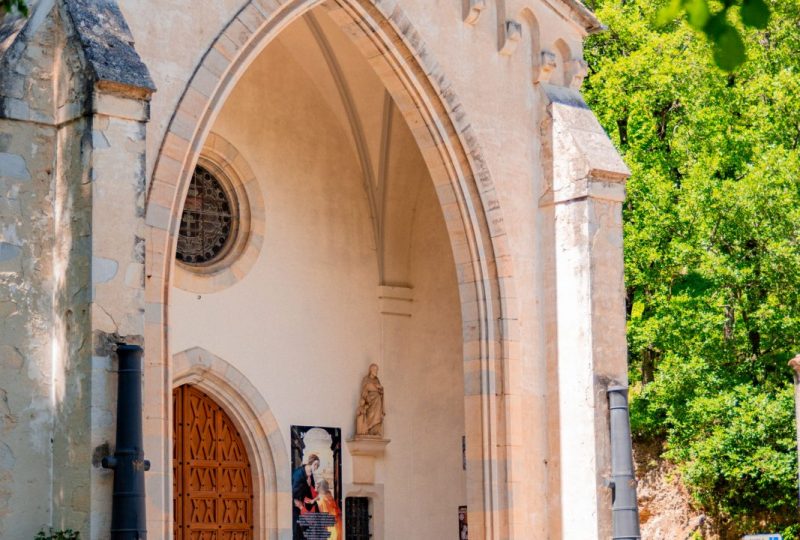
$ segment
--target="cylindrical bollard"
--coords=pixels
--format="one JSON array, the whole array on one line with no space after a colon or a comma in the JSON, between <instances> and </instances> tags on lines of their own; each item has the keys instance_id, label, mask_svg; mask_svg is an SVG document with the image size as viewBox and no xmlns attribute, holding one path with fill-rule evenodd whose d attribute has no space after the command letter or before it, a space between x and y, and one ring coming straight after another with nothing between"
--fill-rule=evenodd
<instances>
[{"instance_id":1,"label":"cylindrical bollard","mask_svg":"<svg viewBox=\"0 0 800 540\"><path fill-rule=\"evenodd\" d=\"M142 425L142 348L135 345L121 344L116 348L119 362L118 381L116 448L114 455L103 459L103 467L113 469L114 475L112 509L111 540L146 540L146 527L144 477L144 471L149 470L149 463L144 459Z\"/></svg>"},{"instance_id":2,"label":"cylindrical bollard","mask_svg":"<svg viewBox=\"0 0 800 540\"><path fill-rule=\"evenodd\" d=\"M612 479L611 483L612 491L612 539L617 540L641 540L635 477L632 450L632 444L628 406L628 388L623 386L613 386L608 388L611 440Z\"/></svg>"},{"instance_id":3,"label":"cylindrical bollard","mask_svg":"<svg viewBox=\"0 0 800 540\"><path fill-rule=\"evenodd\" d=\"M797 355L789 361L789 366L793 368L794 378L795 412L796 436L797 440L798 482L798 513L800 513L800 355Z\"/></svg>"}]
</instances>

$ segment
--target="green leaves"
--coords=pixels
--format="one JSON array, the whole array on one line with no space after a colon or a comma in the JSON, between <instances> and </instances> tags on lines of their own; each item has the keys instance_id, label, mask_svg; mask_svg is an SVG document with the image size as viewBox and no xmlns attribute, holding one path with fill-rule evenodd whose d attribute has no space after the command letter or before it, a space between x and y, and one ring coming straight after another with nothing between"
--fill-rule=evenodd
<instances>
[{"instance_id":1,"label":"green leaves","mask_svg":"<svg viewBox=\"0 0 800 540\"><path fill-rule=\"evenodd\" d=\"M709 427L701 440L691 441L684 447L671 446L667 453L683 461L681 469L685 479L696 487L693 493L695 500L703 506L731 516L744 515L752 508L761 506L770 511L780 511L794 504L794 472L796 465L793 454L796 445L793 430L793 387L788 383L773 397L754 385L740 385L713 396L707 396L695 401L684 420Z\"/></svg>"},{"instance_id":2,"label":"green leaves","mask_svg":"<svg viewBox=\"0 0 800 540\"><path fill-rule=\"evenodd\" d=\"M54 530L50 528L48 533L42 530L35 536L34 540L80 540L80 533L71 529L59 530Z\"/></svg>"},{"instance_id":3,"label":"green leaves","mask_svg":"<svg viewBox=\"0 0 800 540\"><path fill-rule=\"evenodd\" d=\"M720 10L712 13L709 0L672 0L659 10L656 17L656 25L663 28L680 16L681 12L685 11L689 25L696 30L701 31L713 45L713 57L716 64L725 71L731 72L745 62L746 58L744 42L740 30L732 23L729 13L734 5L740 4L740 15L742 24L757 29L765 29L769 21L770 9L764 0L730 0L723 3Z\"/></svg>"},{"instance_id":4,"label":"green leaves","mask_svg":"<svg viewBox=\"0 0 800 540\"><path fill-rule=\"evenodd\" d=\"M0 0L0 9L4 10L11 13L18 13L24 16L28 16L28 6L26 0Z\"/></svg>"},{"instance_id":5,"label":"green leaves","mask_svg":"<svg viewBox=\"0 0 800 540\"><path fill-rule=\"evenodd\" d=\"M770 13L769 8L764 0L743 0L742 6L740 10L742 21L745 25L760 29L765 29L768 23Z\"/></svg>"},{"instance_id":6,"label":"green leaves","mask_svg":"<svg viewBox=\"0 0 800 540\"><path fill-rule=\"evenodd\" d=\"M735 28L726 25L717 33L710 36L713 40L714 46L714 60L719 67L726 71L731 72L745 61L746 57L744 43L739 33Z\"/></svg>"},{"instance_id":7,"label":"green leaves","mask_svg":"<svg viewBox=\"0 0 800 540\"><path fill-rule=\"evenodd\" d=\"M658 12L656 20L658 26L665 26L677 18L680 14L683 8L683 0L670 0L669 4L661 8Z\"/></svg>"},{"instance_id":8,"label":"green leaves","mask_svg":"<svg viewBox=\"0 0 800 540\"><path fill-rule=\"evenodd\" d=\"M713 3L706 22L698 3L668 0L600 0L597 14L610 31L591 37L584 52L592 73L584 85L586 98L632 169L624 211L624 222L632 428L637 439L656 439L664 443L697 505L717 524L721 537L736 537L764 526L778 531L795 522L796 464L790 392L792 374L785 362L800 351L800 172L800 6L796 0L767 0L771 15L763 32L745 14L744 2ZM735 71L735 75L721 72L718 64Z\"/></svg>"},{"instance_id":9,"label":"green leaves","mask_svg":"<svg viewBox=\"0 0 800 540\"><path fill-rule=\"evenodd\" d=\"M691 26L697 29L703 29L708 22L711 16L707 0L684 0L683 6L687 14L688 21Z\"/></svg>"}]
</instances>

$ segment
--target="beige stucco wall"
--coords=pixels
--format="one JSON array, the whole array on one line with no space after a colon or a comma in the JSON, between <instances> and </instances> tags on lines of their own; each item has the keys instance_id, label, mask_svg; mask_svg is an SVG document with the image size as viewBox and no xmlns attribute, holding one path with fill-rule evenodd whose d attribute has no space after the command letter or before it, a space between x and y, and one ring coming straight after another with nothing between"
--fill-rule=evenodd
<instances>
[{"instance_id":1,"label":"beige stucco wall","mask_svg":"<svg viewBox=\"0 0 800 540\"><path fill-rule=\"evenodd\" d=\"M271 408L288 446L290 425L340 426L344 438L351 438L360 382L370 362L378 362L386 392L386 437L392 440L376 471L376 483L384 485L385 526L386 538L443 538L454 533L458 506L466 503L466 482L461 459L461 438L464 433L460 310L455 272L444 223L431 182L406 129L398 127L397 143L409 186L413 186L413 220L399 225L412 229L408 273L414 297L410 314L387 321L381 316L375 238L361 171L347 130L307 73L280 42L274 44L253 64L230 97L213 130L234 145L256 173L265 204L264 242L259 258L248 274L224 291L199 295L172 287L170 299L170 344L172 353L199 346L229 362L249 378ZM352 463L346 447L343 462L343 484L352 483ZM289 520L291 507L278 508Z\"/></svg>"}]
</instances>

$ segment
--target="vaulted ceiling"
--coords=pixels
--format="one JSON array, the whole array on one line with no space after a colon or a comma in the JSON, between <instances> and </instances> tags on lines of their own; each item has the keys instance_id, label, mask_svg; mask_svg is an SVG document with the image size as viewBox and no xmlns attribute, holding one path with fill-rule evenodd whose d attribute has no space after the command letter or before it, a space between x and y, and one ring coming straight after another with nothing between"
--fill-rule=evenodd
<instances>
[{"instance_id":1,"label":"vaulted ceiling","mask_svg":"<svg viewBox=\"0 0 800 540\"><path fill-rule=\"evenodd\" d=\"M381 285L408 285L409 254L413 218L421 182L430 181L426 166L410 131L380 79L353 43L328 16L323 8L316 8L280 33L276 41L289 52L318 88L320 94L345 128L360 165L373 222ZM269 46L263 54L269 54Z\"/></svg>"}]
</instances>

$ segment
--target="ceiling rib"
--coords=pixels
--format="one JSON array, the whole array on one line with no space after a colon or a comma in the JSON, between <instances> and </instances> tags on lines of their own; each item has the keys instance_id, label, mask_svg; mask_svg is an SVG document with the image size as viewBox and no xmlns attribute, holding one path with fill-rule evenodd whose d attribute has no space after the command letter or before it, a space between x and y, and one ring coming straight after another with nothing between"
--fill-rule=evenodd
<instances>
[{"instance_id":1,"label":"ceiling rib","mask_svg":"<svg viewBox=\"0 0 800 540\"><path fill-rule=\"evenodd\" d=\"M380 203L380 214L381 218L378 232L380 239L378 255L379 259L380 284L385 284L385 274L384 270L385 266L384 256L385 238L385 222L389 175L389 165L392 131L393 107L393 100L389 92L384 92L383 116L381 132L380 154L379 161L377 190Z\"/></svg>"},{"instance_id":2,"label":"ceiling rib","mask_svg":"<svg viewBox=\"0 0 800 540\"><path fill-rule=\"evenodd\" d=\"M309 12L303 17L323 56L339 93L341 101L346 113L362 171L373 223L373 231L379 262L379 270L382 279L382 254L381 219L375 193L375 175L368 148L362 123L359 116L352 93L340 65L330 44L314 14Z\"/></svg>"}]
</instances>

